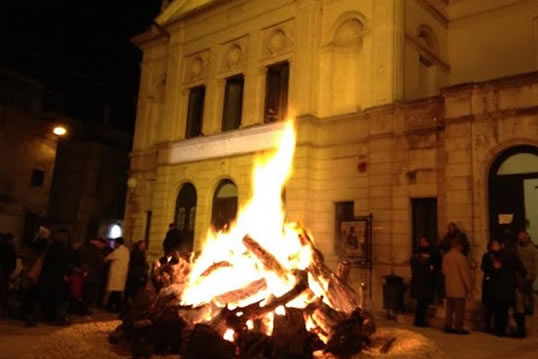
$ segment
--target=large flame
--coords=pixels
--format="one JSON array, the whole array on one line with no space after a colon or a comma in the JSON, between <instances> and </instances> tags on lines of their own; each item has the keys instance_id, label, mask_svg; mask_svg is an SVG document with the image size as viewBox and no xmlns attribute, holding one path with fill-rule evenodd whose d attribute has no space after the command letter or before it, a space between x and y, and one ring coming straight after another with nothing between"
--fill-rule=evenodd
<instances>
[{"instance_id":1,"label":"large flame","mask_svg":"<svg viewBox=\"0 0 538 359\"><path fill-rule=\"evenodd\" d=\"M291 274L293 269L303 270L309 267L313 259L313 247L300 240L300 227L290 223L285 223L285 215L282 202L282 191L291 174L296 141L296 136L293 121L288 121L284 127L278 148L270 153L257 158L253 175L253 193L249 202L239 211L236 222L231 224L225 232L210 232L205 242L200 255L194 262L181 297L182 304L197 307L210 303L232 309L265 300L262 304L270 298L281 296L292 289L296 283L296 277ZM287 274L278 274L266 268L245 246L242 239L247 235L252 238L278 261ZM233 302L221 302L218 298L224 294L243 288L257 281L262 284L256 293L247 298L242 298ZM314 280L309 273L310 294L314 293L319 297L324 295L324 281ZM313 299L312 295L302 294L285 306L303 308ZM267 334L271 334L274 315L281 315L286 312L283 306L268 314L262 319L267 323ZM229 330L225 333L226 340L232 340L233 331ZM252 327L252 321L248 320L247 327Z\"/></svg>"},{"instance_id":2,"label":"large flame","mask_svg":"<svg viewBox=\"0 0 538 359\"><path fill-rule=\"evenodd\" d=\"M274 154L257 159L253 176L253 196L246 206L240 210L236 222L232 224L227 232L209 233L200 256L194 264L182 297L183 305L198 305L208 303L221 294L237 289L262 278L267 281L267 289L258 293L255 298L249 298L248 302L252 302L265 298L270 294L281 296L294 285L294 278L284 281L265 269L248 254L242 242L243 237L248 234L274 256L286 269L305 269L310 263L311 254L308 247L302 246L295 231L291 226L285 225L281 194L284 186L291 174L296 140L293 122L289 121L284 128L279 147ZM222 267L205 277L200 276L210 265L226 260L231 266ZM226 303L232 305L245 305L250 303Z\"/></svg>"}]
</instances>

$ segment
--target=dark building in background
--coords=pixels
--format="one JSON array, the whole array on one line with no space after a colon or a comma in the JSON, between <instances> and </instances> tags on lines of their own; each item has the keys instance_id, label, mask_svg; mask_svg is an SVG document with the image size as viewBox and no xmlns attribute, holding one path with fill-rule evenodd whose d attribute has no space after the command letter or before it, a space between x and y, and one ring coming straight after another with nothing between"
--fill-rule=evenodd
<instances>
[{"instance_id":1,"label":"dark building in background","mask_svg":"<svg viewBox=\"0 0 538 359\"><path fill-rule=\"evenodd\" d=\"M0 232L13 234L21 240L30 239L33 235L40 220L46 216L54 167L57 151L58 138L52 132L55 125L66 122L67 118L58 112L62 101L61 97L46 89L41 83L17 73L0 68Z\"/></svg>"},{"instance_id":2,"label":"dark building in background","mask_svg":"<svg viewBox=\"0 0 538 359\"><path fill-rule=\"evenodd\" d=\"M102 125L79 125L74 128L72 136L59 144L57 158L51 190L48 215L48 225L52 228L67 228L71 233L72 239L84 242L88 237L97 236L112 238L121 236L129 161L128 153L130 148L131 136L103 123Z\"/></svg>"}]
</instances>

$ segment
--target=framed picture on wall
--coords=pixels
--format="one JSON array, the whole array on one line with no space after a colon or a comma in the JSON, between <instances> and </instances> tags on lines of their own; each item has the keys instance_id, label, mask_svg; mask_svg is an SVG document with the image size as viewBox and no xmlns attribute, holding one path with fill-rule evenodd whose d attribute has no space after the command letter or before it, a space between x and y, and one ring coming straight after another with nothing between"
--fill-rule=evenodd
<instances>
[{"instance_id":1,"label":"framed picture on wall","mask_svg":"<svg viewBox=\"0 0 538 359\"><path fill-rule=\"evenodd\" d=\"M363 217L355 217L353 221L346 221L341 223L339 237L339 246L341 249L341 256L351 264L355 266L369 266L371 258L371 216L367 216Z\"/></svg>"}]
</instances>

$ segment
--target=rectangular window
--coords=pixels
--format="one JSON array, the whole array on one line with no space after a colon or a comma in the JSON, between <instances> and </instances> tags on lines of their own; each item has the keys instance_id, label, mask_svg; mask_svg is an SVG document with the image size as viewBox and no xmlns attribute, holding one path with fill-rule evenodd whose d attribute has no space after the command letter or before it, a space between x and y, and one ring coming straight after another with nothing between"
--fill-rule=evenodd
<instances>
[{"instance_id":1,"label":"rectangular window","mask_svg":"<svg viewBox=\"0 0 538 359\"><path fill-rule=\"evenodd\" d=\"M433 245L437 245L438 240L437 235L437 198L420 198L411 200L412 208L412 233L413 251L415 251L418 245L419 239L422 237L426 237Z\"/></svg>"},{"instance_id":2,"label":"rectangular window","mask_svg":"<svg viewBox=\"0 0 538 359\"><path fill-rule=\"evenodd\" d=\"M227 79L226 83L224 101L222 125L222 131L226 131L236 129L240 127L242 114L244 79L244 75L240 75Z\"/></svg>"},{"instance_id":3,"label":"rectangular window","mask_svg":"<svg viewBox=\"0 0 538 359\"><path fill-rule=\"evenodd\" d=\"M193 87L195 88L190 89L189 98L187 119L186 134L186 138L191 138L199 136L202 134L202 126L204 105L205 93L205 86Z\"/></svg>"},{"instance_id":4,"label":"rectangular window","mask_svg":"<svg viewBox=\"0 0 538 359\"><path fill-rule=\"evenodd\" d=\"M288 98L289 67L289 63L287 62L278 64L267 67L266 82L265 111L264 123L268 123L286 119L287 114Z\"/></svg>"},{"instance_id":5,"label":"rectangular window","mask_svg":"<svg viewBox=\"0 0 538 359\"><path fill-rule=\"evenodd\" d=\"M34 187L42 187L44 182L44 178L45 174L44 171L36 169L34 169L32 170L31 181L31 186Z\"/></svg>"}]
</instances>

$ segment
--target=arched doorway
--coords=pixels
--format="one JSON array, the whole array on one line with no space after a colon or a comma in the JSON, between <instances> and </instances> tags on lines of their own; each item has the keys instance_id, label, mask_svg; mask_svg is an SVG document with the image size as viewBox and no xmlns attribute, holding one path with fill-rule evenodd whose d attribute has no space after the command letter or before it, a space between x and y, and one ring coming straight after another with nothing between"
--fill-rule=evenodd
<instances>
[{"instance_id":1,"label":"arched doorway","mask_svg":"<svg viewBox=\"0 0 538 359\"><path fill-rule=\"evenodd\" d=\"M194 187L191 183L185 183L181 188L177 197L174 221L181 236L181 242L184 250L192 251L193 248L195 220L196 213L197 197L196 191Z\"/></svg>"},{"instance_id":2,"label":"arched doorway","mask_svg":"<svg viewBox=\"0 0 538 359\"><path fill-rule=\"evenodd\" d=\"M230 223L236 218L238 205L238 197L236 185L230 179L225 179L220 182L213 196L212 217L211 223L216 230L221 230L225 225Z\"/></svg>"},{"instance_id":3,"label":"arched doorway","mask_svg":"<svg viewBox=\"0 0 538 359\"><path fill-rule=\"evenodd\" d=\"M510 148L500 154L494 162L489 173L489 197L490 231L491 238L499 238L507 228L516 233L521 230L527 230L536 244L538 244L538 147L523 145Z\"/></svg>"}]
</instances>

